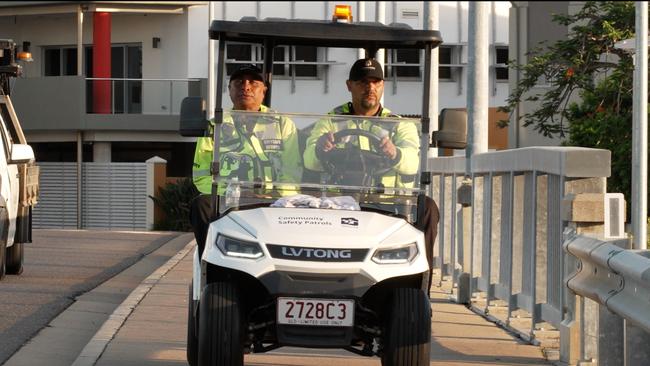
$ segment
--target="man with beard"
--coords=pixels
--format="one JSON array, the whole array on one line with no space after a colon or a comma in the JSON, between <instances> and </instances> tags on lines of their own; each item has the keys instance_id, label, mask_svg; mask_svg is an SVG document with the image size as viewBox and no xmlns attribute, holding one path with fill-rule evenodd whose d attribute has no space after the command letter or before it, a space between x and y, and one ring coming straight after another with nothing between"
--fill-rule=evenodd
<instances>
[{"instance_id":1,"label":"man with beard","mask_svg":"<svg viewBox=\"0 0 650 366\"><path fill-rule=\"evenodd\" d=\"M413 188L419 165L420 140L416 125L410 122L394 123L385 123L371 118L367 120L357 120L353 121L326 119L317 121L307 141L304 156L305 169L320 172L325 170L322 163L330 151L342 148L347 143L351 143L361 150L374 150L388 158L392 168L380 177L381 181L374 184L388 188ZM380 104L384 86L384 75L381 66L375 59L358 59L353 65L346 84L353 100L335 108L328 114L339 115L349 115L375 117L399 117ZM424 218L418 221L422 223L420 228L425 234L426 254L431 269L433 262L433 245L436 237L439 218L439 210L432 198L426 196ZM340 142L335 141L334 133L347 129L363 129L382 139L377 147L373 147L364 136L350 136L352 141ZM431 270L429 276L429 289L431 285Z\"/></svg>"}]
</instances>

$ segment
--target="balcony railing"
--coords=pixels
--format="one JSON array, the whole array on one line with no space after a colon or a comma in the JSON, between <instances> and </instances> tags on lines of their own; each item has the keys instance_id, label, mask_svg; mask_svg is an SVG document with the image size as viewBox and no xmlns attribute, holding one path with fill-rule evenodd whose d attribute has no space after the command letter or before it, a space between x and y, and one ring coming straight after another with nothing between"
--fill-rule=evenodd
<instances>
[{"instance_id":1,"label":"balcony railing","mask_svg":"<svg viewBox=\"0 0 650 366\"><path fill-rule=\"evenodd\" d=\"M182 99L189 95L200 95L200 79L157 79L123 78L86 78L86 113L91 114L142 114L165 115L178 115L180 111L180 106Z\"/></svg>"}]
</instances>

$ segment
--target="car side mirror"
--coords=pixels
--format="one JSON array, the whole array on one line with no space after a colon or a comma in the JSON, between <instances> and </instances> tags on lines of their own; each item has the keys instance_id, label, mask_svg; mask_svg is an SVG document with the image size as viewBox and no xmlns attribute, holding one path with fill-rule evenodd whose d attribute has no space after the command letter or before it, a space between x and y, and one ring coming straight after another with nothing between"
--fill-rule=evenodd
<instances>
[{"instance_id":1,"label":"car side mirror","mask_svg":"<svg viewBox=\"0 0 650 366\"><path fill-rule=\"evenodd\" d=\"M205 103L201 97L195 96L189 96L191 97L186 97L182 100L180 112L180 126L179 131L182 136L187 137L200 137L204 136L208 123L206 116Z\"/></svg>"},{"instance_id":2,"label":"car side mirror","mask_svg":"<svg viewBox=\"0 0 650 366\"><path fill-rule=\"evenodd\" d=\"M10 159L12 163L27 163L31 161L35 160L35 156L33 150L31 146L26 144L14 144L12 147L11 155Z\"/></svg>"},{"instance_id":3,"label":"car side mirror","mask_svg":"<svg viewBox=\"0 0 650 366\"><path fill-rule=\"evenodd\" d=\"M465 149L467 144L467 112L463 109L452 109L446 108L441 111L439 118L439 130L432 133L432 146L440 148L461 149Z\"/></svg>"}]
</instances>

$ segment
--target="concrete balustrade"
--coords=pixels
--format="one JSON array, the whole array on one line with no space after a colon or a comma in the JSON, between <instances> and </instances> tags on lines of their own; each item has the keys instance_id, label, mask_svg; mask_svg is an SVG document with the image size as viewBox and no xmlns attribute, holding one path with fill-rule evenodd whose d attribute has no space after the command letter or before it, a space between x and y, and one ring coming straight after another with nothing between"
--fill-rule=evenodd
<instances>
[{"instance_id":1,"label":"concrete balustrade","mask_svg":"<svg viewBox=\"0 0 650 366\"><path fill-rule=\"evenodd\" d=\"M439 281L450 280L454 289L452 295L458 302L467 303L477 312L511 329L532 343L545 343L538 335L554 328L560 336L558 362L566 364L601 360L600 364L615 364L624 358L624 350L628 350L627 361L629 365L643 364L642 351L631 355L632 344L640 339L633 329L627 334L632 343L623 345L623 329L634 325L629 321L623 327L622 318L587 298L578 295L566 285L568 275L574 272L579 261L572 255L562 250L566 232L603 236L604 227L604 195L606 191L606 179L610 174L610 152L605 150L571 147L534 147L478 154L472 158L470 176L465 176L465 157L438 157L429 159L427 168L432 174L431 196L438 202L442 219L434 249L436 266L442 270ZM606 296L587 281L580 290L597 298ZM635 287L639 305L649 309L648 299L639 292L639 286ZM617 285L622 281L611 271L606 282ZM598 329L611 329L613 335L606 337ZM620 306L629 306L630 299L621 302ZM604 356L605 352L615 353L619 356ZM617 270L624 272L627 264Z\"/></svg>"}]
</instances>

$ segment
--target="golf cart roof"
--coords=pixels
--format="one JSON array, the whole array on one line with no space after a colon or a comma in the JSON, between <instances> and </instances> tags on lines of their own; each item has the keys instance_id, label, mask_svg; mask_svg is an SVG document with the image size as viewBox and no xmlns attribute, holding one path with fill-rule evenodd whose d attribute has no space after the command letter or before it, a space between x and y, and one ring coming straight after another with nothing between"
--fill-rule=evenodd
<instances>
[{"instance_id":1,"label":"golf cart roof","mask_svg":"<svg viewBox=\"0 0 650 366\"><path fill-rule=\"evenodd\" d=\"M209 33L211 39L221 39L225 40L252 43L261 43L270 42L275 45L307 45L321 47L354 48L378 49L414 48L421 49L428 45L435 47L442 43L440 32L436 30L416 30L405 24L386 25L374 22L366 22L346 23L317 20L267 18L263 20L258 20L254 17L245 17L238 21L228 21L216 20L212 22Z\"/></svg>"}]
</instances>

